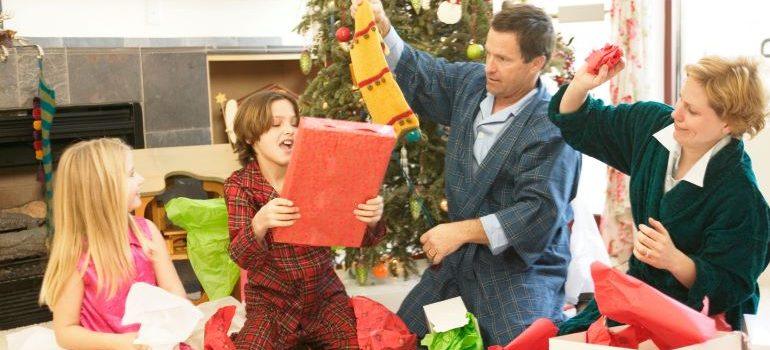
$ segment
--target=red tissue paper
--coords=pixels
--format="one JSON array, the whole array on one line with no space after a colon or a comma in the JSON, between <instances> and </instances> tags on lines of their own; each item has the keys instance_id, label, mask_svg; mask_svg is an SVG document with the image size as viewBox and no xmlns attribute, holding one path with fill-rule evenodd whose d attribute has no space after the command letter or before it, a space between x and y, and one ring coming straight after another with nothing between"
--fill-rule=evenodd
<instances>
[{"instance_id":1,"label":"red tissue paper","mask_svg":"<svg viewBox=\"0 0 770 350\"><path fill-rule=\"evenodd\" d=\"M621 330L616 332L609 329L606 323L606 317L602 316L590 326L586 333L586 343L603 345L633 349L637 349L641 343L650 338L646 330L633 326L629 326Z\"/></svg>"},{"instance_id":2,"label":"red tissue paper","mask_svg":"<svg viewBox=\"0 0 770 350\"><path fill-rule=\"evenodd\" d=\"M235 314L236 308L234 305L229 305L221 308L206 322L204 330L204 350L236 350L235 346L231 339L229 338L228 333L232 320Z\"/></svg>"},{"instance_id":3,"label":"red tissue paper","mask_svg":"<svg viewBox=\"0 0 770 350\"><path fill-rule=\"evenodd\" d=\"M294 139L292 154L285 178L281 196L292 201L299 209L301 217L291 227L279 227L274 229L274 242L319 246L336 246L357 247L361 245L367 225L355 217L353 213L357 206L378 195L396 140L393 128L387 125L305 117L300 120L299 127Z\"/></svg>"},{"instance_id":4,"label":"red tissue paper","mask_svg":"<svg viewBox=\"0 0 770 350\"><path fill-rule=\"evenodd\" d=\"M623 51L617 45L607 44L601 49L592 51L586 60L587 64L587 71L595 76L599 71L602 65L607 65L610 70L623 58Z\"/></svg>"},{"instance_id":5,"label":"red tissue paper","mask_svg":"<svg viewBox=\"0 0 770 350\"><path fill-rule=\"evenodd\" d=\"M558 329L550 319L544 318L540 318L533 323L522 333L507 345L503 347L498 345L490 346L487 350L549 350L549 339L556 336L558 332Z\"/></svg>"},{"instance_id":6,"label":"red tissue paper","mask_svg":"<svg viewBox=\"0 0 770 350\"><path fill-rule=\"evenodd\" d=\"M633 277L595 261L590 267L595 286L595 299L601 314L613 320L630 325L633 330L624 331L623 342L634 344L650 338L660 349L674 349L704 342L714 337L717 333L715 320L687 306ZM598 338L590 339L592 331L588 332L590 342L597 341L600 345L604 338L595 328L592 333ZM598 322L591 326L601 327ZM632 337L628 334L632 332L636 332Z\"/></svg>"},{"instance_id":7,"label":"red tissue paper","mask_svg":"<svg viewBox=\"0 0 770 350\"><path fill-rule=\"evenodd\" d=\"M416 348L417 342L416 335L410 333L404 322L395 314L380 304L368 298L359 296L355 296L350 299L356 317L357 325L357 336L360 348L364 350L412 350Z\"/></svg>"}]
</instances>

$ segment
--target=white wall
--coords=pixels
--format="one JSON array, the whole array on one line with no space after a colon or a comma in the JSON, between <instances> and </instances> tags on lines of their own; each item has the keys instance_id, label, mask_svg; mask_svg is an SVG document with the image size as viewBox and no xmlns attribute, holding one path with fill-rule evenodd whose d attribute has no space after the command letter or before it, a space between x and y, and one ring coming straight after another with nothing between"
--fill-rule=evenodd
<instances>
[{"instance_id":1,"label":"white wall","mask_svg":"<svg viewBox=\"0 0 770 350\"><path fill-rule=\"evenodd\" d=\"M305 1L301 0L64 0L3 0L3 10L14 17L5 24L7 28L17 30L21 36L40 37L262 37L282 37L284 45L303 45L304 39L292 31L305 12Z\"/></svg>"},{"instance_id":2,"label":"white wall","mask_svg":"<svg viewBox=\"0 0 770 350\"><path fill-rule=\"evenodd\" d=\"M720 1L682 0L682 60L684 64L695 62L704 55L714 54L727 56L742 55L759 57L762 40L770 37L770 26L767 22L767 16L770 11L770 1L731 0L728 7ZM770 128L767 128L753 140L746 140L748 153L752 158L753 166L760 187L766 199L770 199ZM770 59L763 58L765 87L770 91Z\"/></svg>"}]
</instances>

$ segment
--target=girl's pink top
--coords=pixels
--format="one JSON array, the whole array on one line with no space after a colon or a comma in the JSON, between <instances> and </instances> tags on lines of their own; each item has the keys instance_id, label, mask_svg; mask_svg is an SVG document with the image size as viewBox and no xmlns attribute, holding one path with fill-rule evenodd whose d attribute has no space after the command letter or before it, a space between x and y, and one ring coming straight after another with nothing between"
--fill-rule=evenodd
<instances>
[{"instance_id":1,"label":"girl's pink top","mask_svg":"<svg viewBox=\"0 0 770 350\"><path fill-rule=\"evenodd\" d=\"M136 273L134 278L120 285L116 293L112 298L108 298L106 285L102 292L97 292L97 276L94 264L91 260L83 277L84 293L80 315L81 326L93 331L109 333L124 333L135 332L139 330L139 324L123 325L122 320L124 314L127 295L132 284L136 282L143 282L157 286L156 276L151 259L145 255L134 232L129 228L128 232L130 247ZM152 240L150 231L144 218L134 218L142 232L148 240ZM84 257L79 265L83 267Z\"/></svg>"}]
</instances>

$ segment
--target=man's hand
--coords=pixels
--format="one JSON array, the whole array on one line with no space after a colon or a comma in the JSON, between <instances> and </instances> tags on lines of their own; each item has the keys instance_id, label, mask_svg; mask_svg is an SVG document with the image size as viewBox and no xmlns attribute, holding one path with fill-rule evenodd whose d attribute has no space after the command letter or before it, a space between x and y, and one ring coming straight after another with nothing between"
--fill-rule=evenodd
<instances>
[{"instance_id":1,"label":"man's hand","mask_svg":"<svg viewBox=\"0 0 770 350\"><path fill-rule=\"evenodd\" d=\"M436 265L449 255L457 250L465 243L478 243L483 244L487 241L484 232L483 227L479 219L441 224L436 226L429 230L421 236L420 241L423 245L423 249L428 259L432 264Z\"/></svg>"},{"instance_id":2,"label":"man's hand","mask_svg":"<svg viewBox=\"0 0 770 350\"><path fill-rule=\"evenodd\" d=\"M381 0L369 0L374 16L376 24L378 28L382 37L384 37L390 32L391 24L385 12ZM354 18L356 11L362 0L353 0L351 7L351 14Z\"/></svg>"}]
</instances>

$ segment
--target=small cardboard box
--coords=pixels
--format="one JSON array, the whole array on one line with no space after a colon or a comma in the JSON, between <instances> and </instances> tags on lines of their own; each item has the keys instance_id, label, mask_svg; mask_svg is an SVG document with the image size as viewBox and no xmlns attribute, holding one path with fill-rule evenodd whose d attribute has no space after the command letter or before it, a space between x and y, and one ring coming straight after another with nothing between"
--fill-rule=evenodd
<instances>
[{"instance_id":1,"label":"small cardboard box","mask_svg":"<svg viewBox=\"0 0 770 350\"><path fill-rule=\"evenodd\" d=\"M618 347L585 343L586 336L585 332L582 332L551 338L549 342L549 350L627 350L629 349ZM703 343L679 348L674 350L742 350L742 335L738 332L719 332L716 337ZM649 340L640 344L638 350L656 350L660 349L651 341ZM621 330L627 326L611 327L614 332Z\"/></svg>"},{"instance_id":2,"label":"small cardboard box","mask_svg":"<svg viewBox=\"0 0 770 350\"><path fill-rule=\"evenodd\" d=\"M450 299L439 302L423 306L430 332L445 332L453 329L462 327L468 324L467 310L460 296Z\"/></svg>"},{"instance_id":3,"label":"small cardboard box","mask_svg":"<svg viewBox=\"0 0 770 350\"><path fill-rule=\"evenodd\" d=\"M357 206L378 195L396 140L393 128L387 125L305 117L300 120L299 127L294 139L292 154L284 182L281 197L289 199L299 208L301 217L293 226L274 228L274 238L276 242L318 246L337 246L356 247L361 246L366 227L365 223L357 219L353 213Z\"/></svg>"}]
</instances>

